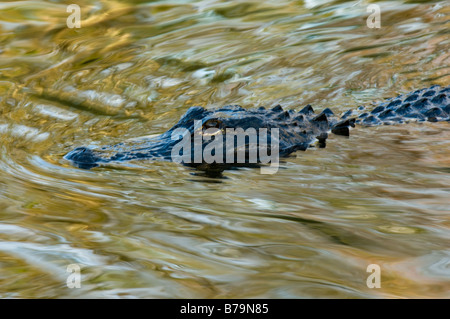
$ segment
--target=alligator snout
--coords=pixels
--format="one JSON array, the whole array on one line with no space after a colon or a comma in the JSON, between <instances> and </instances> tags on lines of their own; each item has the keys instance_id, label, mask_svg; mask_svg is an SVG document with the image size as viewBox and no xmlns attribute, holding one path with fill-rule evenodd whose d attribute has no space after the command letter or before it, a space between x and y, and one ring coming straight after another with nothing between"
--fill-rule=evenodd
<instances>
[{"instance_id":1,"label":"alligator snout","mask_svg":"<svg viewBox=\"0 0 450 319\"><path fill-rule=\"evenodd\" d=\"M76 166L83 169L89 169L98 166L98 162L100 162L101 158L96 155L95 154L92 150L86 147L78 147L73 150L64 156L65 159L69 160Z\"/></svg>"}]
</instances>

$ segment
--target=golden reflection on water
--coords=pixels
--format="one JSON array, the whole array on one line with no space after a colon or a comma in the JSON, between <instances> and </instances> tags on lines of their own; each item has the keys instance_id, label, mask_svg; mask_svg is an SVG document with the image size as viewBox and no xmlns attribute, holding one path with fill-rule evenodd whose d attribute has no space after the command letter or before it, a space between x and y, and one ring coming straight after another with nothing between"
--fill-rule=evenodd
<instances>
[{"instance_id":1,"label":"golden reflection on water","mask_svg":"<svg viewBox=\"0 0 450 319\"><path fill-rule=\"evenodd\" d=\"M207 178L174 163L150 162L82 171L71 166L61 157L76 146L114 144L125 139L160 133L172 126L190 105L211 107L237 103L247 107L282 105L287 109L297 109L309 102L319 109L327 106L338 112L434 84L450 85L448 22L450 8L446 1L381 1L382 29L367 29L365 3L354 1L267 1L224 2L215 0L174 3L78 0L83 16L81 29L66 28L68 1L39 1L1 2L0 7L0 297L56 298L61 297L275 298L326 297L362 298L449 297L449 134L448 123L431 123L389 127L356 128L350 138L331 136L326 149L311 149L285 159L276 175L261 175L257 169L228 170L221 179ZM66 288L67 265L74 263L82 265L82 289ZM382 289L367 289L367 265L375 263L382 267Z\"/></svg>"}]
</instances>

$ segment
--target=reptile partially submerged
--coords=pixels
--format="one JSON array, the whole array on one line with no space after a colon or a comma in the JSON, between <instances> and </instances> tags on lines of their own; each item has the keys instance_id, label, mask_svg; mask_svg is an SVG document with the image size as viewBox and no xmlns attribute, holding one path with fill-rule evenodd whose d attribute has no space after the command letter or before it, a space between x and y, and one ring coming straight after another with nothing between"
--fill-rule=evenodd
<instances>
[{"instance_id":1,"label":"reptile partially submerged","mask_svg":"<svg viewBox=\"0 0 450 319\"><path fill-rule=\"evenodd\" d=\"M387 100L370 109L361 106L356 110L350 110L338 117L328 108L316 114L311 106L307 105L299 111L285 110L279 105L271 109L260 108L254 109L247 109L234 105L212 110L208 110L201 107L191 107L173 127L164 133L154 138L146 138L93 149L86 147L77 147L64 157L78 167L86 169L109 163L134 160L157 159L180 161L180 158L174 159L174 149L178 156L182 140L188 143L183 143L185 155L183 162L188 165L197 166L204 168L224 169L231 166L249 166L256 162L249 159L249 155L254 147L261 147L271 149L267 153L274 153L273 144L277 144L276 154L282 157L299 150L303 151L315 144L323 148L329 133L348 136L350 128L356 125L371 126L385 124L398 124L416 121L427 121L434 122L450 120L450 87L443 88L436 85ZM248 133L253 129L257 132L266 129L272 133L277 128L278 136L268 134L263 137L259 134L253 141L249 136L243 137L245 160L238 160L239 149L227 149L222 152L216 147L211 153L211 145L220 135L226 136L230 129L240 129ZM195 151L202 153L207 147L215 160L213 162L197 157ZM200 145L194 145L194 137L198 132L208 138L200 140ZM264 163L258 152L256 163Z\"/></svg>"}]
</instances>

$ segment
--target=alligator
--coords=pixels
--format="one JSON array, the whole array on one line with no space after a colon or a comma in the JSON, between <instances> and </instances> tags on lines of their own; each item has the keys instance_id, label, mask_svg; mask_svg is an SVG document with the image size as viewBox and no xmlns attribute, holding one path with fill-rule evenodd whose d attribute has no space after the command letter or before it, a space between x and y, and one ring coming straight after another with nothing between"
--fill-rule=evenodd
<instances>
[{"instance_id":1,"label":"alligator","mask_svg":"<svg viewBox=\"0 0 450 319\"><path fill-rule=\"evenodd\" d=\"M285 157L299 150L304 151L310 147L325 147L329 132L338 135L349 136L351 129L358 125L364 126L387 125L428 121L433 122L450 121L450 87L442 87L435 85L389 99L370 107L361 106L353 110L349 110L337 117L331 109L326 108L319 113L315 112L311 105L307 105L297 112L292 110L285 110L279 105L269 109L263 107L246 109L234 104L213 110L197 106L191 107L172 128L158 136L126 141L115 145L92 148L82 146L74 149L63 157L77 167L87 169L102 165L133 160L142 160L159 159L178 162L204 170L220 171L233 167L267 164L259 154L251 162L249 159L252 149L259 147L265 148L268 156L276 151L278 156ZM239 128L245 133L252 128L256 130L267 129L264 137L258 135L255 140L248 135L244 136L243 147L235 146L223 151L219 147L210 147L219 135L225 136L236 133ZM206 160L194 154L198 150L201 155L208 147L213 160ZM245 159L239 158L238 152L244 150ZM267 130L274 132L277 128L277 136L267 134ZM201 136L200 140L196 140L197 135ZM180 146L181 140L186 142ZM194 145L195 140L200 144ZM181 157L184 150L186 154ZM277 148L271 148L276 144Z\"/></svg>"}]
</instances>

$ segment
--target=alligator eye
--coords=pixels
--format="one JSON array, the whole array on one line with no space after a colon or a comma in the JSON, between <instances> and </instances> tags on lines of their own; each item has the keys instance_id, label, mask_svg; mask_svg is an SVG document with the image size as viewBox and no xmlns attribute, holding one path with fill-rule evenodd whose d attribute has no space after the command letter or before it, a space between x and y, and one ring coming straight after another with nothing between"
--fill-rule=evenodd
<instances>
[{"instance_id":1,"label":"alligator eye","mask_svg":"<svg viewBox=\"0 0 450 319\"><path fill-rule=\"evenodd\" d=\"M203 125L203 128L207 129L210 128L216 128L221 129L222 127L222 122L220 120L216 119L209 119L211 120L207 120Z\"/></svg>"}]
</instances>

